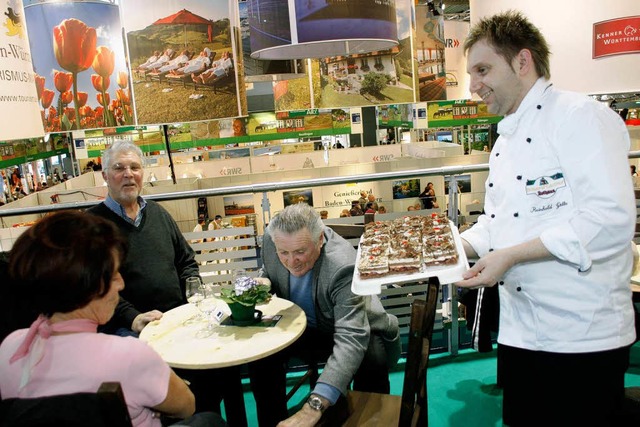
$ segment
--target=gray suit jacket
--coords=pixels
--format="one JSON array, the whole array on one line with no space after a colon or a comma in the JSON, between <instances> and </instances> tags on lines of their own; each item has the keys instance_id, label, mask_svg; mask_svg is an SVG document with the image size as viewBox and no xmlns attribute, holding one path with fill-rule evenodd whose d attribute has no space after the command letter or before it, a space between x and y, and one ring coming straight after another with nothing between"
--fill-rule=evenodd
<instances>
[{"instance_id":1,"label":"gray suit jacket","mask_svg":"<svg viewBox=\"0 0 640 427\"><path fill-rule=\"evenodd\" d=\"M320 255L313 268L313 298L319 330L334 334L334 345L332 354L327 361L319 381L334 386L345 395L348 386L359 367L367 350L371 333L379 335L385 340L386 358L390 367L398 361L400 346L398 321L396 317L385 312L377 296L358 296L351 292L351 285L356 257L356 252L351 244L327 227L324 231L325 242ZM290 298L289 272L280 261L270 234L266 231L264 236L262 249L263 275L271 280L273 290L278 296L286 299Z\"/></svg>"}]
</instances>

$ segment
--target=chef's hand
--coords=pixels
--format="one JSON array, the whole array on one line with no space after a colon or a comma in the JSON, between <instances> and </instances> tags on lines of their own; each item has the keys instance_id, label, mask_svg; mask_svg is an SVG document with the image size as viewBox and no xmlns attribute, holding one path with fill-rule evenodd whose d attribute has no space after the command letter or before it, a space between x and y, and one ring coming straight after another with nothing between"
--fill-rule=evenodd
<instances>
[{"instance_id":1,"label":"chef's hand","mask_svg":"<svg viewBox=\"0 0 640 427\"><path fill-rule=\"evenodd\" d=\"M482 257L468 270L463 275L463 281L455 283L455 286L476 289L482 287L491 287L495 285L514 264L514 260L508 250L495 250Z\"/></svg>"},{"instance_id":2,"label":"chef's hand","mask_svg":"<svg viewBox=\"0 0 640 427\"><path fill-rule=\"evenodd\" d=\"M145 326L152 321L161 319L163 314L163 313L158 310L153 310L148 312L142 313L135 317L132 323L131 328L134 332L140 333Z\"/></svg>"},{"instance_id":3,"label":"chef's hand","mask_svg":"<svg viewBox=\"0 0 640 427\"><path fill-rule=\"evenodd\" d=\"M469 288L492 287L500 280L510 268L517 264L528 262L534 262L540 260L552 259L554 257L545 247L540 238L536 238L529 241L510 247L496 250L489 252L478 260L475 265L463 274L463 281L455 283L456 286Z\"/></svg>"}]
</instances>

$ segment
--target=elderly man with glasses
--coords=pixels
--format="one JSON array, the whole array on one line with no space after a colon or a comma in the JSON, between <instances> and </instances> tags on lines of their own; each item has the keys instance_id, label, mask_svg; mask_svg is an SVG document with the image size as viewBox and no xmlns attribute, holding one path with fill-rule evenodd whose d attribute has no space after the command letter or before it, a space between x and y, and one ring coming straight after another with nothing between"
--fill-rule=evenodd
<instances>
[{"instance_id":1,"label":"elderly man with glasses","mask_svg":"<svg viewBox=\"0 0 640 427\"><path fill-rule=\"evenodd\" d=\"M162 318L162 313L186 303L185 282L188 277L200 275L194 252L169 213L156 202L141 197L144 172L142 150L131 141L115 141L102 155L103 175L108 187L108 196L104 201L88 210L92 214L101 216L115 223L127 239L129 248L126 259L119 268L126 286L120 293L121 298L113 317L103 328L103 332L136 336L149 322ZM221 380L217 371L192 371L176 369L176 373L191 382L191 389L196 397L196 411L211 411L220 412L220 397L213 384Z\"/></svg>"},{"instance_id":2,"label":"elderly man with glasses","mask_svg":"<svg viewBox=\"0 0 640 427\"><path fill-rule=\"evenodd\" d=\"M184 283L187 277L200 275L194 252L182 235L177 225L168 212L155 202L140 197L144 176L142 153L139 147L128 141L116 141L103 154L103 175L108 187L108 195L104 202L90 209L90 213L107 218L115 223L128 238L129 254L121 269L126 285L121 294L122 299L112 320L106 326L106 331L110 332L128 330L139 333L146 324L161 317L164 312L185 303Z\"/></svg>"}]
</instances>

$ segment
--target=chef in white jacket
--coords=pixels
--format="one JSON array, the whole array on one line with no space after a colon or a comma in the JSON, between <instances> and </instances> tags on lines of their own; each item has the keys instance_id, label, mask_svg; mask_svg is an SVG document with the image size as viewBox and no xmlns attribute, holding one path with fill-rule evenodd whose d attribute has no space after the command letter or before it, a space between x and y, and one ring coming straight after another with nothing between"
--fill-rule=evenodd
<instances>
[{"instance_id":1,"label":"chef in white jacket","mask_svg":"<svg viewBox=\"0 0 640 427\"><path fill-rule=\"evenodd\" d=\"M457 285L472 288L499 285L500 304L499 343L501 379L504 389L503 422L510 426L549 425L614 426L624 391L624 375L629 363L629 349L635 338L633 310L629 283L633 259L630 242L634 234L636 209L628 163L629 137L624 123L610 108L585 96L555 89L550 82L548 45L539 30L519 13L511 11L482 19L473 27L465 43L472 91L481 97L492 113L505 116L498 126L499 138L491 153L489 177L486 182L485 213L472 228L461 234L467 255L480 258Z\"/></svg>"}]
</instances>

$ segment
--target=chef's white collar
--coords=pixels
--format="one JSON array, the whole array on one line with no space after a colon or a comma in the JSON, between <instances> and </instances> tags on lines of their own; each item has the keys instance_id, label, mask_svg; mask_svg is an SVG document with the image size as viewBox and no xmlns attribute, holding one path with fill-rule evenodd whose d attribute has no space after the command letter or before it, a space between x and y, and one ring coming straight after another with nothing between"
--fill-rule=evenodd
<instances>
[{"instance_id":1,"label":"chef's white collar","mask_svg":"<svg viewBox=\"0 0 640 427\"><path fill-rule=\"evenodd\" d=\"M547 88L551 86L548 80L543 77L540 77L525 96L518 107L515 113L505 116L498 124L498 134L508 136L514 134L517 128L520 119L523 115L530 107L540 105L541 99Z\"/></svg>"}]
</instances>

